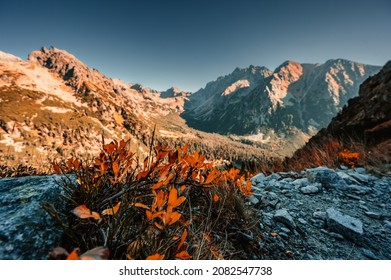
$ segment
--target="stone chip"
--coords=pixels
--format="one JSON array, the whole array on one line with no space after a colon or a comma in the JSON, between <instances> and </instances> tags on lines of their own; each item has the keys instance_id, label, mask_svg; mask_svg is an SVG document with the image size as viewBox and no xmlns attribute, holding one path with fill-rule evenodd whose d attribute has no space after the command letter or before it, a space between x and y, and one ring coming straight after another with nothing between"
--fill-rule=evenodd
<instances>
[{"instance_id":1,"label":"stone chip","mask_svg":"<svg viewBox=\"0 0 391 280\"><path fill-rule=\"evenodd\" d=\"M340 234L346 238L351 240L357 243L361 243L363 240L363 234L364 234L362 221L356 218L344 214L337 210L333 208L328 208L326 211L327 216L326 223L328 230L336 233Z\"/></svg>"},{"instance_id":2,"label":"stone chip","mask_svg":"<svg viewBox=\"0 0 391 280\"><path fill-rule=\"evenodd\" d=\"M278 222L280 222L288 227L288 228L293 229L297 226L296 225L294 221L292 216L290 214L286 209L280 209L278 210L277 210L273 217L274 220Z\"/></svg>"}]
</instances>

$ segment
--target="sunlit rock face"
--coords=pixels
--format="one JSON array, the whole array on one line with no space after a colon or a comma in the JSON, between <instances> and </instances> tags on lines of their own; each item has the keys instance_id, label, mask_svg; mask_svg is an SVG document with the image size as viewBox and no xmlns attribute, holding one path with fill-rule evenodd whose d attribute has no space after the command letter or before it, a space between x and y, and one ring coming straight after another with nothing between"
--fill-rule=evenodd
<instances>
[{"instance_id":1,"label":"sunlit rock face","mask_svg":"<svg viewBox=\"0 0 391 280\"><path fill-rule=\"evenodd\" d=\"M290 61L286 61L273 71L263 67L250 66L249 68L237 69L232 73L207 84L204 88L191 95L189 99L185 104L185 110L182 115L190 126L198 129L225 134L254 134L270 130L288 132L297 129L303 132L311 134L328 125L331 119L340 111L350 98L357 96L359 85L368 77L377 73L381 67L367 65L341 59L328 60L323 64L307 64Z\"/></svg>"}]
</instances>

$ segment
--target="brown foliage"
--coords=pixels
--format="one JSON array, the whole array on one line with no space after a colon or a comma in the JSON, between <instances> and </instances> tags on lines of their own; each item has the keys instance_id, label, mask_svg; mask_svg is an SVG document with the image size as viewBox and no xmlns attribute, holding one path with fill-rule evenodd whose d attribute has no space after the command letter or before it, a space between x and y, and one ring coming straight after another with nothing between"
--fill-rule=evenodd
<instances>
[{"instance_id":1,"label":"brown foliage","mask_svg":"<svg viewBox=\"0 0 391 280\"><path fill-rule=\"evenodd\" d=\"M226 170L218 169L202 155L197 152L190 153L187 147L172 149L161 146L155 147L139 166L134 154L127 150L127 143L122 140L105 144L98 157L88 164L72 157L62 164L53 163L55 173L68 174L63 185L73 216L69 216L70 224L63 222L59 213L49 207L45 207L63 228L68 238L68 248L77 247L84 251L103 245L109 247L111 259L188 259L233 258L239 253L235 246L240 246L234 237L235 227L250 228L249 217L244 209L244 199L251 194L251 182L246 182L246 176L241 174L239 170L233 168ZM209 241L205 242L204 237L206 233L209 237ZM72 179L72 172L76 175L77 180ZM220 235L225 238L215 238Z\"/></svg>"}]
</instances>

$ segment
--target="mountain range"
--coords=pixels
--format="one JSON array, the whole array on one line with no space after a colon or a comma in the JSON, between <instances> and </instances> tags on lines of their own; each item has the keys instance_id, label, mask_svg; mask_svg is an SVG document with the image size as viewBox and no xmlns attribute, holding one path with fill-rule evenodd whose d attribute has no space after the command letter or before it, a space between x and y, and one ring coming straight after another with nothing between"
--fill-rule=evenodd
<instances>
[{"instance_id":1,"label":"mountain range","mask_svg":"<svg viewBox=\"0 0 391 280\"><path fill-rule=\"evenodd\" d=\"M350 150L348 153L358 152L359 156L358 160L373 168L375 172L390 175L391 141L391 61L389 61L381 70L378 74L369 78L361 84L359 91L359 95L349 100L348 103L337 116L332 119L328 126L322 129L313 137L308 142L305 146L297 150L292 157L286 160L287 168L306 168L324 163L320 162L316 163L317 156L310 156L316 154L323 153L322 157L327 158L326 153L332 153L331 157L337 158L338 154L338 149L340 145ZM303 159L308 159L300 167L298 163L303 162Z\"/></svg>"},{"instance_id":2,"label":"mountain range","mask_svg":"<svg viewBox=\"0 0 391 280\"><path fill-rule=\"evenodd\" d=\"M153 135L158 143L171 146L188 143L192 149L200 150L216 160L236 160L261 155L266 157L290 155L320 129L327 126L330 121L347 103L350 98L357 96L359 85L368 77L377 73L381 67L367 65L341 59L330 60L322 64L305 64L289 61L285 62L273 71L265 67L253 66L235 69L231 74L221 77L194 93L185 92L174 87L162 92L145 87L139 84L128 84L116 79L106 77L97 70L91 68L66 51L52 47L30 52L27 61L0 51L0 154L2 161L8 164L49 164L53 159L96 154L101 146L102 138L108 141L112 139L130 139L129 147L139 154L147 154Z\"/></svg>"},{"instance_id":3,"label":"mountain range","mask_svg":"<svg viewBox=\"0 0 391 280\"><path fill-rule=\"evenodd\" d=\"M190 126L205 131L229 134L246 135L251 134L266 133L271 131L287 133L299 130L309 134L313 134L327 125L331 120L347 103L350 98L357 96L359 86L365 79L379 71L381 67L362 64L342 59L327 60L324 64L303 64L287 60L273 71L263 67L251 66L243 69L237 68L232 73L207 84L205 88L201 89L190 96L189 100L185 102L185 109L182 115Z\"/></svg>"}]
</instances>

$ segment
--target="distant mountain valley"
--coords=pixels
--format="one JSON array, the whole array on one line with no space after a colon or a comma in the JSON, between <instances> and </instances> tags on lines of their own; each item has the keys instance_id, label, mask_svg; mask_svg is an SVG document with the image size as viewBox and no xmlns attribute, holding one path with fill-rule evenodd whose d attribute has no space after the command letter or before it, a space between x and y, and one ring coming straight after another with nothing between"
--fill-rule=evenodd
<instances>
[{"instance_id":1,"label":"distant mountain valley","mask_svg":"<svg viewBox=\"0 0 391 280\"><path fill-rule=\"evenodd\" d=\"M287 60L273 71L264 67L254 66L235 69L231 74L221 77L194 93L185 92L174 87L162 92L151 89L138 84L127 84L117 79L109 78L89 67L66 51L52 47L30 52L27 61L0 51L0 160L7 165L26 164L32 166L50 165L53 160L76 156L87 158L98 153L104 140L108 142L112 139L130 139L130 148L141 156L147 155L153 136L156 144L172 146L189 144L190 149L201 151L213 160L233 163L272 157L283 157L289 155L306 143L310 137L329 124L331 120L347 103L349 99L357 96L360 84L370 76L375 75L382 67L362 64L342 59L329 60L322 64L303 64Z\"/></svg>"}]
</instances>

